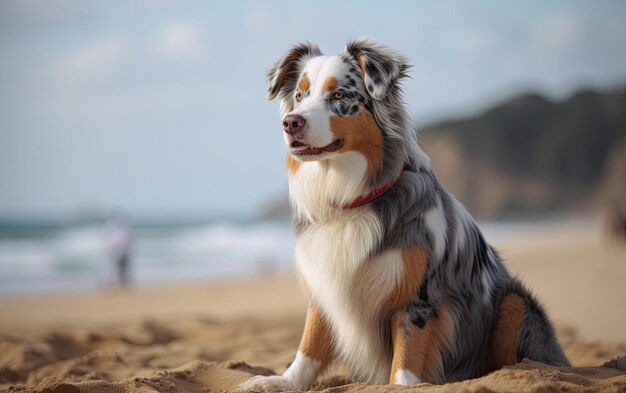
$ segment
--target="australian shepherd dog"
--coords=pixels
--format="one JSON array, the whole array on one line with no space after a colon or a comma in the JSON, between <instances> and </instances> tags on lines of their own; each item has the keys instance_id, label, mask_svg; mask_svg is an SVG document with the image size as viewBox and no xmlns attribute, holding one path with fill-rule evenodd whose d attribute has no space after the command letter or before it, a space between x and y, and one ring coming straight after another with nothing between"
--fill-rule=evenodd
<instances>
[{"instance_id":1,"label":"australian shepherd dog","mask_svg":"<svg viewBox=\"0 0 626 393\"><path fill-rule=\"evenodd\" d=\"M431 169L430 160L418 145L416 133L402 101L401 83L409 67L405 57L367 38L349 42L341 55L323 56L317 46L307 43L296 45L268 70L268 99L280 97L283 134L288 152L286 161L296 237L295 256L298 275L310 301L304 331L295 359L282 375L253 377L241 386L246 390L306 390L331 361L341 361L355 380L378 384L442 383L474 378L526 358L558 366L569 365L542 306L521 283L509 274L497 252L487 244L477 225L463 206L440 185Z\"/></svg>"}]
</instances>

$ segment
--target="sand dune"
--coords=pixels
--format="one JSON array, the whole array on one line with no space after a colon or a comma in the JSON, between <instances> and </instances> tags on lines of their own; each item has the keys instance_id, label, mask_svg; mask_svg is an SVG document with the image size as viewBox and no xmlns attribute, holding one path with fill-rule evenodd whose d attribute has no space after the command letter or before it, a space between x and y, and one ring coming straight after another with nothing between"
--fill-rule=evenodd
<instances>
[{"instance_id":1,"label":"sand dune","mask_svg":"<svg viewBox=\"0 0 626 393\"><path fill-rule=\"evenodd\" d=\"M214 283L196 283L169 287L21 299L0 300L0 392L215 392L236 390L238 384L255 374L281 373L293 358L300 337L306 305L292 276L269 276ZM528 360L478 379L440 386L425 384L410 387L365 385L346 380L339 367L333 367L320 378L313 390L333 392L372 392L405 391L534 392L557 391L580 392L626 392L626 358L618 356L626 354L626 317L622 301L626 298L626 248L603 244L599 238L576 230L561 234L550 230L550 234L531 233L501 242L497 246L507 258L510 269L525 279L547 306L554 318L560 340L574 368L556 368Z\"/></svg>"}]
</instances>

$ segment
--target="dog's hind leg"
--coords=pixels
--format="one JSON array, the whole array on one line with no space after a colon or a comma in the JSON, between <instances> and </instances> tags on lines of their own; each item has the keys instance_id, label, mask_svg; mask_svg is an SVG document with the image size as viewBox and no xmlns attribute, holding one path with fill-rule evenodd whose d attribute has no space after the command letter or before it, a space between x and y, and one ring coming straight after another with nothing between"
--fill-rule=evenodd
<instances>
[{"instance_id":1,"label":"dog's hind leg","mask_svg":"<svg viewBox=\"0 0 626 393\"><path fill-rule=\"evenodd\" d=\"M446 309L440 308L437 313L422 326L415 324L408 313L404 311L398 311L393 316L391 329L393 345L393 355L390 378L390 384L409 385L424 382L439 384L445 382L442 360L442 350L449 340L452 322Z\"/></svg>"},{"instance_id":2,"label":"dog's hind leg","mask_svg":"<svg viewBox=\"0 0 626 393\"><path fill-rule=\"evenodd\" d=\"M518 280L511 280L498 290L497 301L497 312L491 334L489 347L485 361L485 372L489 372L518 362L526 358L557 366L570 366L556 338L554 330L541 305L535 300L527 289Z\"/></svg>"}]
</instances>

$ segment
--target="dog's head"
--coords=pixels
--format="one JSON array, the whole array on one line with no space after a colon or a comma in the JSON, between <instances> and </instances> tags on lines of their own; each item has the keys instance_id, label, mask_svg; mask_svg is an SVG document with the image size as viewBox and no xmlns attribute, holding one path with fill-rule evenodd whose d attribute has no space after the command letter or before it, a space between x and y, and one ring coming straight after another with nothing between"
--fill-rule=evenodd
<instances>
[{"instance_id":1,"label":"dog's head","mask_svg":"<svg viewBox=\"0 0 626 393\"><path fill-rule=\"evenodd\" d=\"M386 139L399 139L404 123L404 111L399 95L399 80L404 77L408 67L406 59L393 51L368 39L360 39L349 43L341 55L323 56L318 47L309 43L299 44L290 50L268 70L268 96L270 100L280 95L283 132L289 154L300 162L332 159L343 153L354 152L362 154L367 161L367 170L371 175L382 167Z\"/></svg>"}]
</instances>

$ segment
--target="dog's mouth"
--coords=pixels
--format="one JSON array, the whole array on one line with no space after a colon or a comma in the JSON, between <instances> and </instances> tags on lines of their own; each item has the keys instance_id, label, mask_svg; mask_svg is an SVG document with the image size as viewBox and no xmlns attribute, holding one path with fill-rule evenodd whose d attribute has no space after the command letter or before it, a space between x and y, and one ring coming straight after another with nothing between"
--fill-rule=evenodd
<instances>
[{"instance_id":1,"label":"dog's mouth","mask_svg":"<svg viewBox=\"0 0 626 393\"><path fill-rule=\"evenodd\" d=\"M343 140L340 138L327 145L322 147L312 147L305 144L299 141L295 141L291 142L290 146L291 150L291 154L299 156L304 156L317 155L321 154L325 152L335 152L339 150L343 145Z\"/></svg>"}]
</instances>

